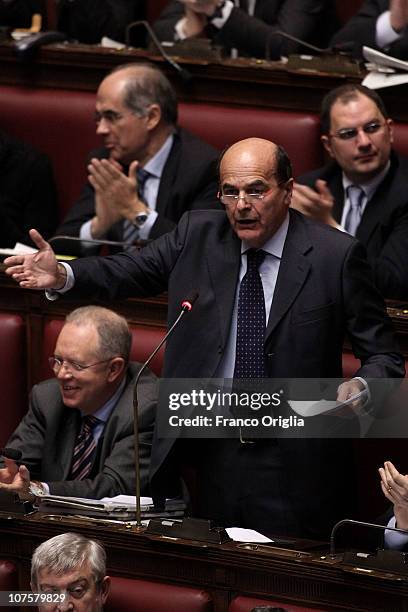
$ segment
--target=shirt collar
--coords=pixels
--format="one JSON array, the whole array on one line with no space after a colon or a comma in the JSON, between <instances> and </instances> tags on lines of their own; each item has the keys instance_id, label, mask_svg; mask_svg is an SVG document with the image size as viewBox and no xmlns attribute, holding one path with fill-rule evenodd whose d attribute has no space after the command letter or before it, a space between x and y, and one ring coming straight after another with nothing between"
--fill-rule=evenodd
<instances>
[{"instance_id":1,"label":"shirt collar","mask_svg":"<svg viewBox=\"0 0 408 612\"><path fill-rule=\"evenodd\" d=\"M122 393L126 382L126 378L125 376L118 388L109 400L100 408L95 412L92 415L100 421L105 424L108 420ZM85 415L81 410L81 415L85 417Z\"/></svg>"},{"instance_id":2,"label":"shirt collar","mask_svg":"<svg viewBox=\"0 0 408 612\"><path fill-rule=\"evenodd\" d=\"M287 213L286 217L281 225L273 235L272 237L268 239L266 243L261 247L263 251L280 259L282 258L282 254L288 230L289 222L289 213ZM245 252L251 248L245 241L242 241L241 246L241 254L245 253Z\"/></svg>"},{"instance_id":3,"label":"shirt collar","mask_svg":"<svg viewBox=\"0 0 408 612\"><path fill-rule=\"evenodd\" d=\"M358 185L364 192L367 200L370 200L379 185L383 180L387 174L390 168L391 163L390 159L384 169L371 180L363 183L359 183ZM352 181L343 173L342 175L343 187L345 193L347 193L348 187L352 185L356 185L356 183Z\"/></svg>"},{"instance_id":4,"label":"shirt collar","mask_svg":"<svg viewBox=\"0 0 408 612\"><path fill-rule=\"evenodd\" d=\"M150 173L153 176L160 179L165 165L171 149L173 145L174 135L172 132L167 138L162 146L155 154L145 165L143 169Z\"/></svg>"}]
</instances>

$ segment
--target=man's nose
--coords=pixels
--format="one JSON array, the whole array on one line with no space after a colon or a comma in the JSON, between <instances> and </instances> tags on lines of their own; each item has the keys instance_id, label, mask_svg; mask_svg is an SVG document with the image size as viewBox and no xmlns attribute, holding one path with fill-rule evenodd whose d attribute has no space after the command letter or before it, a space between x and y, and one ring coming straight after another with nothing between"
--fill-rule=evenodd
<instances>
[{"instance_id":1,"label":"man's nose","mask_svg":"<svg viewBox=\"0 0 408 612\"><path fill-rule=\"evenodd\" d=\"M370 147L372 144L371 140L369 136L364 130L363 128L359 128L357 134L357 143L359 147Z\"/></svg>"},{"instance_id":2,"label":"man's nose","mask_svg":"<svg viewBox=\"0 0 408 612\"><path fill-rule=\"evenodd\" d=\"M59 369L56 374L57 379L66 379L72 377L72 373L70 369L65 363L63 361Z\"/></svg>"},{"instance_id":3,"label":"man's nose","mask_svg":"<svg viewBox=\"0 0 408 612\"><path fill-rule=\"evenodd\" d=\"M251 204L247 201L246 193L244 192L240 192L238 197L236 206L238 210L244 210L250 208L251 208Z\"/></svg>"},{"instance_id":4,"label":"man's nose","mask_svg":"<svg viewBox=\"0 0 408 612\"><path fill-rule=\"evenodd\" d=\"M101 117L96 126L96 133L99 135L105 135L109 133L110 129L110 125L108 121L105 118Z\"/></svg>"}]
</instances>

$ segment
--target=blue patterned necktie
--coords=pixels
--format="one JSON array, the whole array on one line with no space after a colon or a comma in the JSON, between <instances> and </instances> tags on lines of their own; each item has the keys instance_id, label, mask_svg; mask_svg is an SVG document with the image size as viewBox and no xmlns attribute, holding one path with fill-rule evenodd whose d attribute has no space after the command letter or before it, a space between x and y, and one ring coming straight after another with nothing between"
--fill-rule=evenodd
<instances>
[{"instance_id":1,"label":"blue patterned necktie","mask_svg":"<svg viewBox=\"0 0 408 612\"><path fill-rule=\"evenodd\" d=\"M129 247L125 247L125 251L126 249L133 248L133 244L138 235L139 229L130 221L126 219L123 223L123 241L129 244ZM153 175L147 171L142 168L137 168L136 174L137 178L137 190L138 198L143 201L144 199L144 192L145 184L148 178Z\"/></svg>"},{"instance_id":2,"label":"blue patterned necktie","mask_svg":"<svg viewBox=\"0 0 408 612\"><path fill-rule=\"evenodd\" d=\"M350 208L347 214L345 222L345 231L354 236L356 235L357 229L360 223L362 214L362 206L363 200L365 193L362 188L357 185L350 185L347 190L347 192L350 204Z\"/></svg>"},{"instance_id":3,"label":"blue patterned necktie","mask_svg":"<svg viewBox=\"0 0 408 612\"><path fill-rule=\"evenodd\" d=\"M253 378L260 378L266 376L264 352L264 342L266 322L265 303L262 282L259 272L259 267L267 254L261 250L249 249L247 253L247 271L241 282L240 286L238 302L237 333L234 378L246 379Z\"/></svg>"},{"instance_id":4,"label":"blue patterned necktie","mask_svg":"<svg viewBox=\"0 0 408 612\"><path fill-rule=\"evenodd\" d=\"M97 445L93 436L93 428L100 422L99 419L91 415L88 415L83 417L80 431L77 438L73 454L71 471L69 480L81 480L87 477L91 471L94 455Z\"/></svg>"}]
</instances>

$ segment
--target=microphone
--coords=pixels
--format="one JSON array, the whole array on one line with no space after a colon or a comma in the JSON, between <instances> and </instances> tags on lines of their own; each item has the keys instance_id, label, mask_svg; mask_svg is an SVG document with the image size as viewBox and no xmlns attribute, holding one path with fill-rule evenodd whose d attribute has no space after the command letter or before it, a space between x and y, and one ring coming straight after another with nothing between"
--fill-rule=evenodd
<instances>
[{"instance_id":1,"label":"microphone","mask_svg":"<svg viewBox=\"0 0 408 612\"><path fill-rule=\"evenodd\" d=\"M381 530L385 531L387 530L399 532L404 534L408 536L408 530L371 523L367 522L359 521L351 519L344 519L337 522L334 526L331 532L330 539L330 555L331 559L335 559L335 536L338 529L344 525L347 524L372 528Z\"/></svg>"},{"instance_id":2,"label":"microphone","mask_svg":"<svg viewBox=\"0 0 408 612\"><path fill-rule=\"evenodd\" d=\"M49 239L48 241L50 245L58 241L77 244L78 243L87 243L92 246L115 246L120 247L123 249L126 247L133 247L138 249L143 247L150 243L152 239L140 239L131 244L129 242L108 240L100 239L82 238L78 236L60 235L56 235ZM61 247L57 246L57 250Z\"/></svg>"},{"instance_id":3,"label":"microphone","mask_svg":"<svg viewBox=\"0 0 408 612\"><path fill-rule=\"evenodd\" d=\"M16 449L10 448L4 448L0 449L0 455L6 458L16 461L20 460L22 456L22 452Z\"/></svg>"},{"instance_id":4,"label":"microphone","mask_svg":"<svg viewBox=\"0 0 408 612\"><path fill-rule=\"evenodd\" d=\"M318 47L312 44L300 39L281 30L275 30L270 33L265 44L265 59L270 62L270 44L271 40L275 35L296 43L321 55L334 55L342 53L343 54L351 54L354 44L350 41L337 44L331 47L323 48Z\"/></svg>"},{"instance_id":5,"label":"microphone","mask_svg":"<svg viewBox=\"0 0 408 612\"><path fill-rule=\"evenodd\" d=\"M66 40L66 36L64 33L57 31L46 31L44 32L39 32L32 34L17 41L14 46L15 51L18 57L24 60L32 57L38 49L42 46L58 42L62 42Z\"/></svg>"},{"instance_id":6,"label":"microphone","mask_svg":"<svg viewBox=\"0 0 408 612\"><path fill-rule=\"evenodd\" d=\"M153 41L159 53L167 63L171 65L176 71L179 75L186 83L192 80L192 74L187 70L183 68L173 59L168 55L163 46L158 39L156 35L148 22L144 20L138 20L140 21L135 21L128 24L125 31L125 44L130 47L130 33L133 28L137 26L142 25L146 30Z\"/></svg>"},{"instance_id":7,"label":"microphone","mask_svg":"<svg viewBox=\"0 0 408 612\"><path fill-rule=\"evenodd\" d=\"M162 346L167 340L176 328L185 313L191 311L199 295L196 290L192 290L182 302L180 313L163 338L148 358L143 364L139 370L135 381L133 397L134 425L134 440L135 462L136 490L136 529L142 529L141 518L141 501L140 478L139 440L138 407L138 384L143 373L151 362Z\"/></svg>"}]
</instances>

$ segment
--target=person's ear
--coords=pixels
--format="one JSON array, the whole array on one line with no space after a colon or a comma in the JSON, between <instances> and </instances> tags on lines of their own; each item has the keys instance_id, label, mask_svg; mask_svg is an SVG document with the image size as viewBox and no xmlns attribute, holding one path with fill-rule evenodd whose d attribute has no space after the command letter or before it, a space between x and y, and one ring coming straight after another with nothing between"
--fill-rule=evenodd
<instances>
[{"instance_id":1,"label":"person's ear","mask_svg":"<svg viewBox=\"0 0 408 612\"><path fill-rule=\"evenodd\" d=\"M110 590L111 583L111 579L109 576L105 576L101 584L100 588L102 604L105 604L107 600Z\"/></svg>"},{"instance_id":2,"label":"person's ear","mask_svg":"<svg viewBox=\"0 0 408 612\"><path fill-rule=\"evenodd\" d=\"M160 122L162 117L162 112L160 106L157 104L152 104L148 108L146 116L146 126L149 131L155 129Z\"/></svg>"},{"instance_id":3,"label":"person's ear","mask_svg":"<svg viewBox=\"0 0 408 612\"><path fill-rule=\"evenodd\" d=\"M119 378L123 373L126 367L126 363L123 357L118 356L113 358L109 363L108 380L109 382L113 382Z\"/></svg>"},{"instance_id":4,"label":"person's ear","mask_svg":"<svg viewBox=\"0 0 408 612\"><path fill-rule=\"evenodd\" d=\"M335 159L335 156L332 149L331 142L330 138L326 135L322 135L321 137L321 141L325 150L329 154L331 158Z\"/></svg>"}]
</instances>

